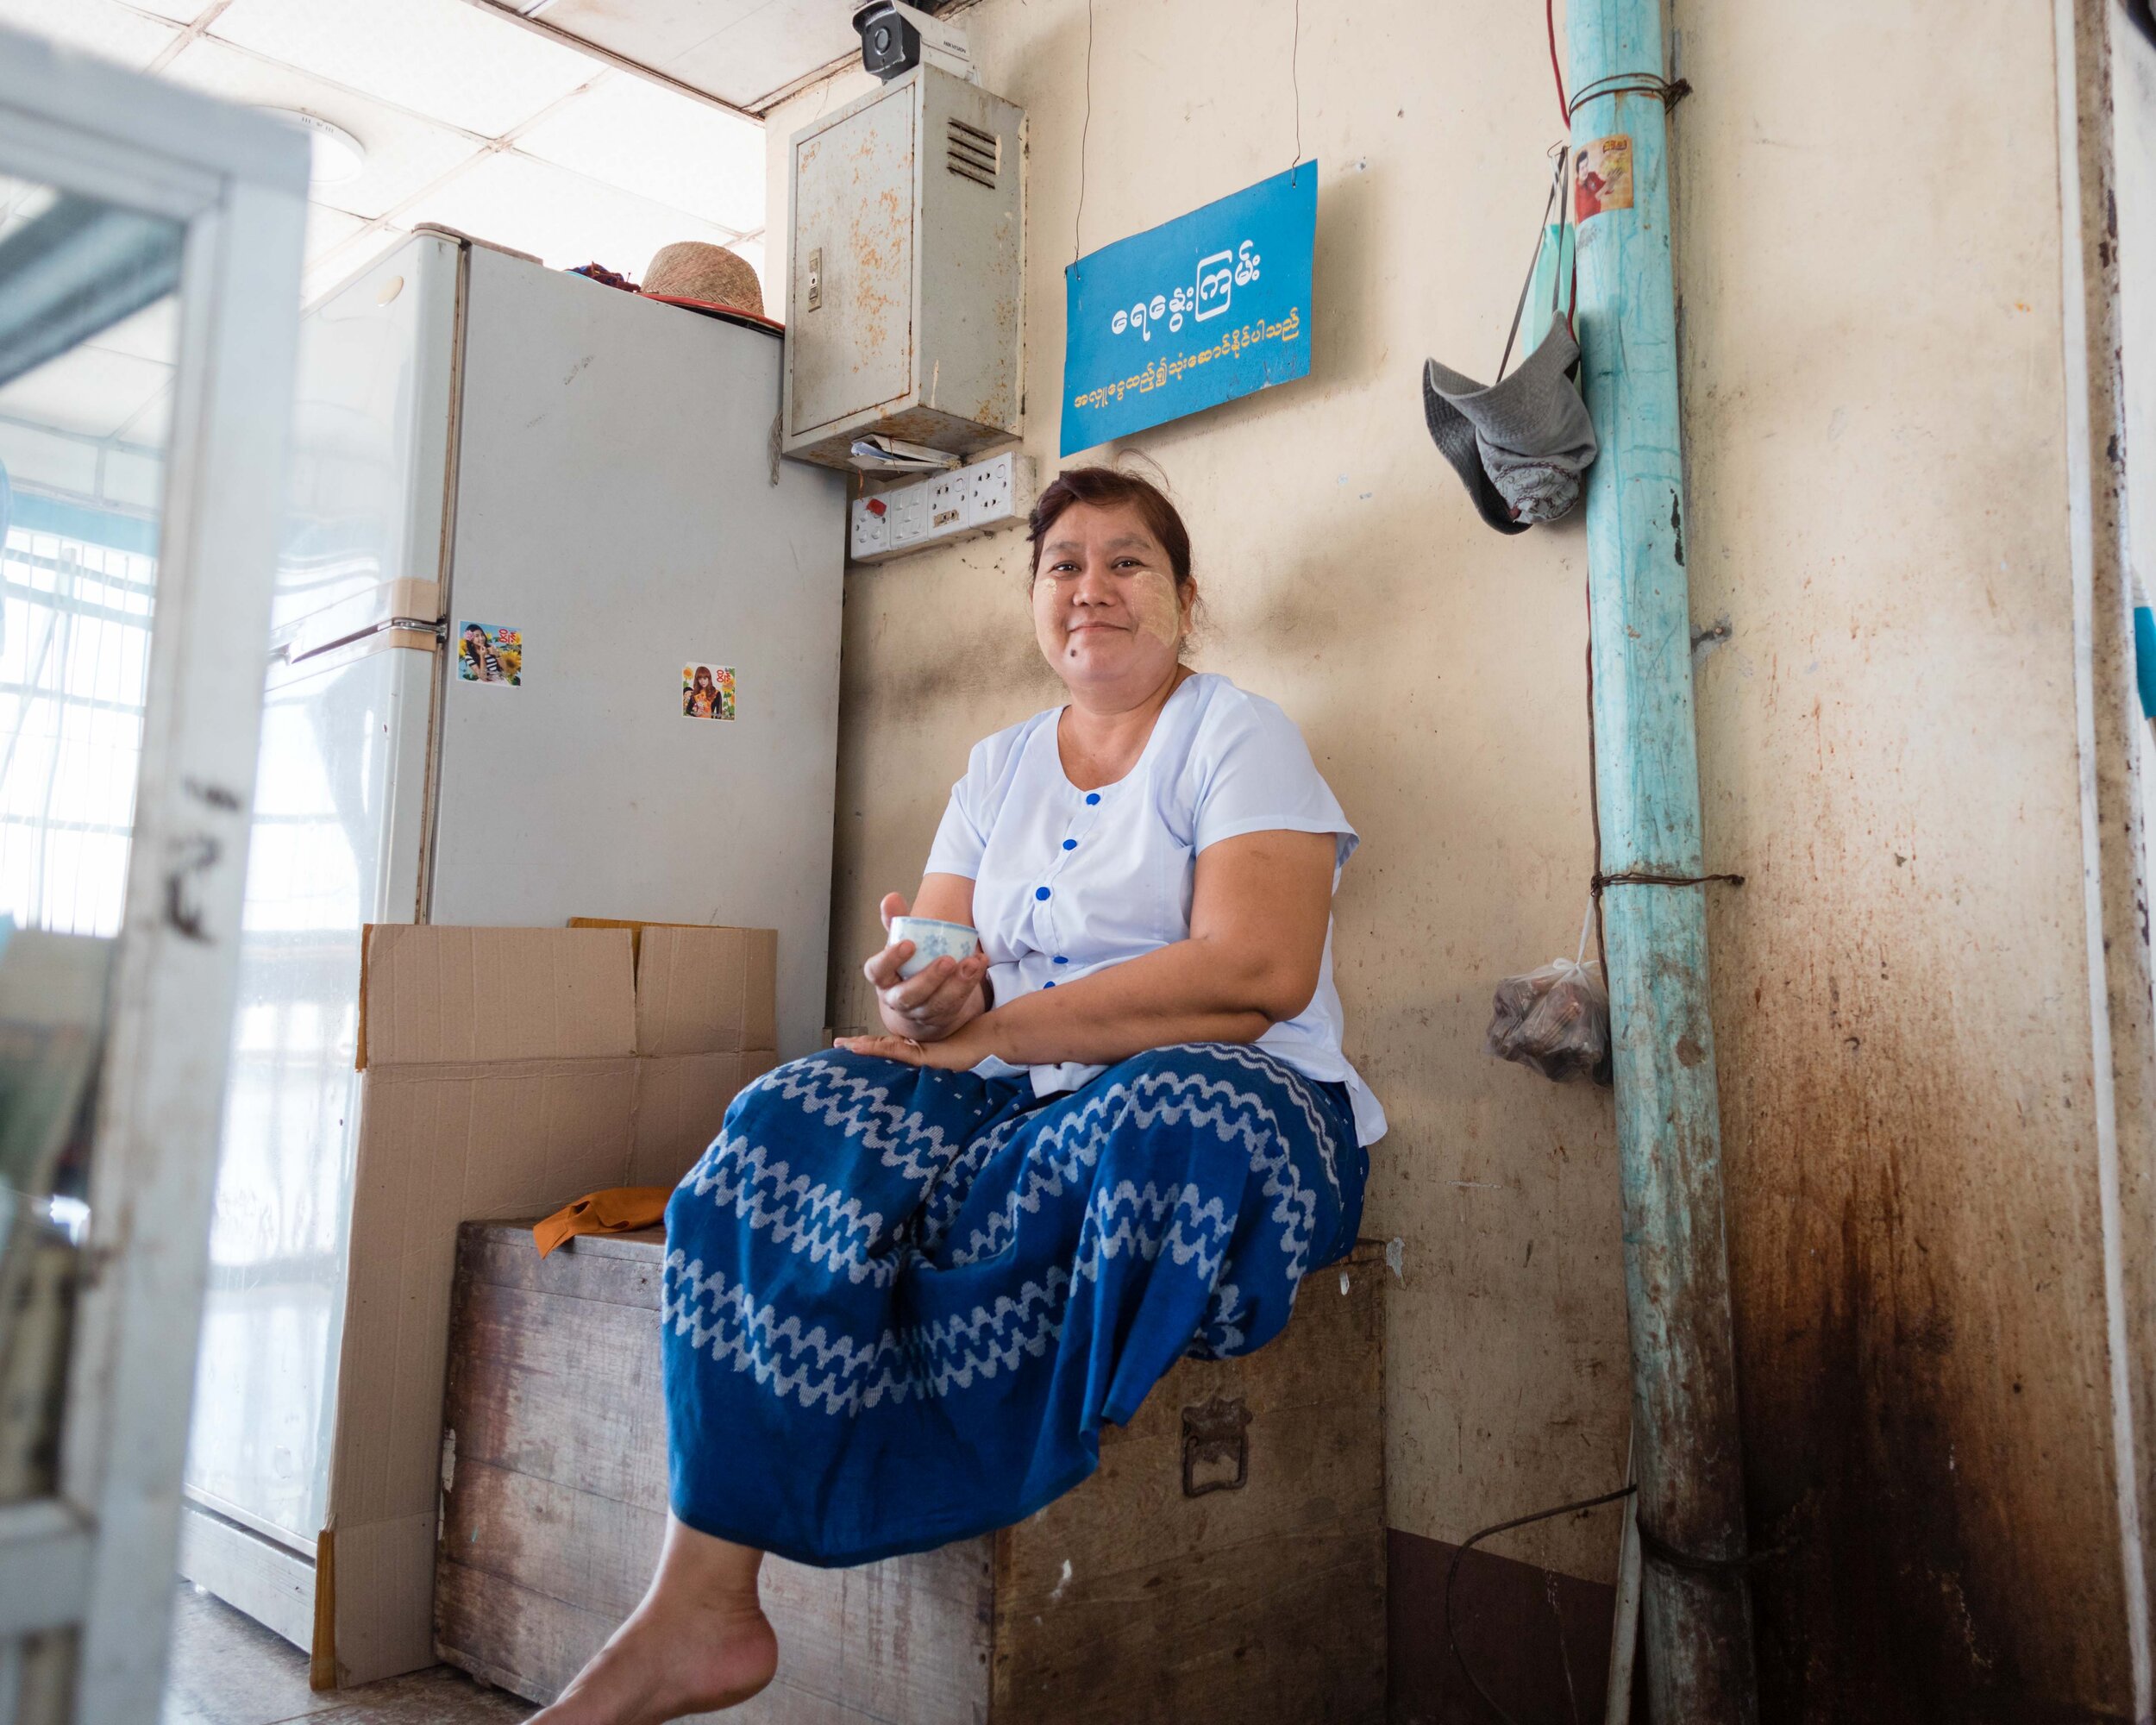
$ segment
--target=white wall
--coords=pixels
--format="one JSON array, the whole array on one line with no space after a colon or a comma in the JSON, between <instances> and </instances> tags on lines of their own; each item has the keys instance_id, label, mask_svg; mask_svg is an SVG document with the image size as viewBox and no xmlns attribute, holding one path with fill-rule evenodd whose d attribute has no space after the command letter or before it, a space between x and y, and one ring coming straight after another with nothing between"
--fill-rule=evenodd
<instances>
[{"instance_id":1,"label":"white wall","mask_svg":"<svg viewBox=\"0 0 2156 1725\"><path fill-rule=\"evenodd\" d=\"M2109 1717L2128 1700L2104 1321L2067 518L2058 104L2051 10L1993 1L1727 8L1677 0L1678 66L1696 89L1674 116L1695 627L1730 624L1696 663L1708 865L1749 878L1713 899L1711 932L1745 1441L1756 1540L1790 1549L1756 1578L1769 1718ZM1338 974L1355 1057L1393 1116L1374 1170L1366 1232L1404 1239L1406 1274L1388 1309L1390 1521L1432 1540L1609 1486L1622 1471L1628 1387L1611 1113L1604 1093L1554 1087L1480 1052L1492 984L1574 945L1589 869L1578 524L1504 539L1482 526L1422 430L1416 383L1426 354L1488 375L1517 292L1558 125L1539 19L1442 0L1343 0L1300 9L1300 129L1320 172L1313 375L1133 440L1163 467L1191 526L1212 624L1196 660L1284 703L1365 837L1337 901ZM836 1020L857 1024L879 893L909 888L970 742L1056 698L1026 628L1023 540L1010 533L849 574L832 993ZM1277 172L1295 151L1292 1L1094 0L1082 244L1094 248ZM1027 448L1054 473L1063 298L1087 117L1086 0L986 0L967 14L985 82L1029 110ZM1606 1579L1614 1528L1584 1517L1501 1541L1511 1556ZM825 96L812 91L773 117L774 160Z\"/></svg>"},{"instance_id":2,"label":"white wall","mask_svg":"<svg viewBox=\"0 0 2156 1725\"><path fill-rule=\"evenodd\" d=\"M1405 1280L1390 1305L1390 1517L1397 1526L1454 1542L1485 1521L1608 1488L1624 1463L1626 1376L1610 1107L1603 1092L1557 1088L1480 1051L1498 978L1575 949L1591 864L1586 807L1582 539L1576 526L1507 539L1483 527L1425 432L1419 395L1422 357L1494 370L1544 199L1556 109L1539 32L1495 65L1432 56L1432 44L1481 34L1476 8L1395 1L1302 10L1301 142L1320 172L1313 377L1131 440L1161 466L1190 525L1209 621L1194 660L1286 705L1365 840L1340 888L1336 955L1352 1056L1388 1108L1394 1130L1377 1152L1364 1232L1405 1238ZM877 896L913 888L946 793L973 740L1059 698L1030 636L1023 536L1014 531L849 574L833 966L835 1022L865 1020L858 962L877 940ZM1097 0L1083 224L1088 250L1286 168L1295 150L1288 0L1231 8ZM1087 53L1084 0L991 0L966 14L985 84L1028 110L1026 444L1045 478L1056 472L1064 266L1072 259ZM1513 1550L1584 1576L1608 1575L1615 1537L1608 1520L1524 1536ZM786 139L844 91L808 92L771 116L772 156L782 176ZM772 187L775 267L784 187Z\"/></svg>"}]
</instances>

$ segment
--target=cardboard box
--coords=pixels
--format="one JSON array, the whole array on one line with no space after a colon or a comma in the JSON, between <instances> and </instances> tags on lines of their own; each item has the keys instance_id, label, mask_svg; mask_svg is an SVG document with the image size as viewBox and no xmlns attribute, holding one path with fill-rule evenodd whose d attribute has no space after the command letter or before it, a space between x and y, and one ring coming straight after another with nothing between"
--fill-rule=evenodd
<instances>
[{"instance_id":1,"label":"cardboard box","mask_svg":"<svg viewBox=\"0 0 2156 1725\"><path fill-rule=\"evenodd\" d=\"M571 928L628 930L636 966L636 1031L639 1078L630 1176L623 1184L669 1184L679 1179L710 1142L726 1105L749 1081L776 1064L776 931L580 919L572 919Z\"/></svg>"},{"instance_id":2,"label":"cardboard box","mask_svg":"<svg viewBox=\"0 0 2156 1725\"><path fill-rule=\"evenodd\" d=\"M738 1088L775 1063L775 932L699 926L588 924L555 930L381 925L369 929L364 948L359 1049L364 1078L327 1527L317 1549L314 1666L317 1688L363 1683L433 1664L432 1592L444 1377L458 1226L466 1220L544 1213L601 1187L673 1184L704 1151Z\"/></svg>"}]
</instances>

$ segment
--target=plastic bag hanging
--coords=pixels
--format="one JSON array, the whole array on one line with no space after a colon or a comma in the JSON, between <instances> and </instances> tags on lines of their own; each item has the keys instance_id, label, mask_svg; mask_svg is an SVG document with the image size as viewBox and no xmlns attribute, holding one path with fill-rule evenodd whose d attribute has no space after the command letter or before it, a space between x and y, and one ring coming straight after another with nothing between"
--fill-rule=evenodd
<instances>
[{"instance_id":1,"label":"plastic bag hanging","mask_svg":"<svg viewBox=\"0 0 2156 1725\"><path fill-rule=\"evenodd\" d=\"M1495 990L1485 1052L1526 1065L1556 1082L1585 1078L1606 1086L1612 1082L1609 1006L1599 963L1584 959L1587 931L1594 913L1590 902L1588 924L1583 925L1578 955L1570 961L1559 957L1535 971L1504 978Z\"/></svg>"},{"instance_id":2,"label":"plastic bag hanging","mask_svg":"<svg viewBox=\"0 0 2156 1725\"><path fill-rule=\"evenodd\" d=\"M1570 248L1564 243L1567 229L1562 216L1554 229L1547 222L1564 179L1569 152L1560 148L1530 271L1513 318L1496 382L1488 386L1432 359L1426 364L1423 384L1426 423L1432 441L1461 477L1478 511L1490 526L1507 534L1560 518L1578 503L1585 473L1598 454L1597 436L1574 378L1581 356L1572 328ZM1531 291L1548 253L1551 291L1548 329L1521 367L1508 378L1504 373Z\"/></svg>"}]
</instances>

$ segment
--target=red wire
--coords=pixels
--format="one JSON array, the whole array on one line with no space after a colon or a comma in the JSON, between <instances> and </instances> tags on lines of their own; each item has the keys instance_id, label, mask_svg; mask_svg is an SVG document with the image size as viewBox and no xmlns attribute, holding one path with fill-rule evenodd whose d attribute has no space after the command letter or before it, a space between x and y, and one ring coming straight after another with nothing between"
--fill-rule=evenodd
<instances>
[{"instance_id":1,"label":"red wire","mask_svg":"<svg viewBox=\"0 0 2156 1725\"><path fill-rule=\"evenodd\" d=\"M1569 137L1571 122L1570 109L1567 101L1562 75L1554 26L1554 0L1545 0L1545 17L1552 72L1562 118ZM1577 253L1573 259L1570 283L1568 290L1566 316L1570 326L1576 307ZM1564 193L1569 204L1571 195L1569 186ZM1560 211L1560 229L1564 223L1564 213Z\"/></svg>"},{"instance_id":2,"label":"red wire","mask_svg":"<svg viewBox=\"0 0 2156 1725\"><path fill-rule=\"evenodd\" d=\"M1560 108L1561 118L1569 131L1570 122L1570 111L1566 98L1561 71L1554 27L1554 0L1545 0L1545 23L1547 27L1551 67Z\"/></svg>"}]
</instances>

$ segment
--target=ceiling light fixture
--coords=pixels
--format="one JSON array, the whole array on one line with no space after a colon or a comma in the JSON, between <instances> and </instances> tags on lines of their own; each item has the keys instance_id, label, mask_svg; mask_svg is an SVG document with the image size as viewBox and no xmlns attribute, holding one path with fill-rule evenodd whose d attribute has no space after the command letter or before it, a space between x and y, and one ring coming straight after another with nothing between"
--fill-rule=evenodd
<instances>
[{"instance_id":1,"label":"ceiling light fixture","mask_svg":"<svg viewBox=\"0 0 2156 1725\"><path fill-rule=\"evenodd\" d=\"M311 141L311 180L316 185L342 183L356 178L365 166L366 148L359 140L345 129L302 110L273 109L266 110L307 132Z\"/></svg>"}]
</instances>

